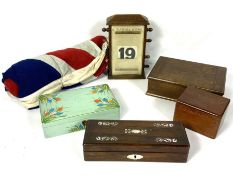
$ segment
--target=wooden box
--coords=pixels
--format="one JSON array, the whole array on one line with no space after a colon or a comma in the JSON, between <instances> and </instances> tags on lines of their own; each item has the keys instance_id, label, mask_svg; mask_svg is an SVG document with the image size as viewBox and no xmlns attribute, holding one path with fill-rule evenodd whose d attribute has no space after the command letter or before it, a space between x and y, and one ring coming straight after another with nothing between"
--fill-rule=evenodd
<instances>
[{"instance_id":1,"label":"wooden box","mask_svg":"<svg viewBox=\"0 0 233 175\"><path fill-rule=\"evenodd\" d=\"M178 99L176 105L174 116L174 120L177 121L181 121L184 125L185 127L204 135L211 138L215 138L223 115L230 101L230 100L221 96L202 90L192 87L188 87Z\"/></svg>"},{"instance_id":2,"label":"wooden box","mask_svg":"<svg viewBox=\"0 0 233 175\"><path fill-rule=\"evenodd\" d=\"M103 120L88 120L87 124L83 143L84 157L85 161L145 161L168 162L186 162L187 160L189 149L189 142L184 128L181 122L165 121L131 121L117 120L113 121Z\"/></svg>"},{"instance_id":3,"label":"wooden box","mask_svg":"<svg viewBox=\"0 0 233 175\"><path fill-rule=\"evenodd\" d=\"M115 119L115 120L120 118L120 107L117 101L113 95L108 85L104 83L104 85L95 86L70 90L63 91L47 95L43 95L39 97L41 117L41 120L45 137L51 137L76 131L84 129L83 121L90 119Z\"/></svg>"},{"instance_id":4,"label":"wooden box","mask_svg":"<svg viewBox=\"0 0 233 175\"><path fill-rule=\"evenodd\" d=\"M224 94L226 75L226 68L222 67L204 64L198 63L182 60L165 57L161 56L156 63L154 67L150 73L148 77L148 89L146 94L149 95L167 99L172 100L176 100L183 92L187 86L194 86L200 89L203 89L216 94L220 95Z\"/></svg>"}]
</instances>

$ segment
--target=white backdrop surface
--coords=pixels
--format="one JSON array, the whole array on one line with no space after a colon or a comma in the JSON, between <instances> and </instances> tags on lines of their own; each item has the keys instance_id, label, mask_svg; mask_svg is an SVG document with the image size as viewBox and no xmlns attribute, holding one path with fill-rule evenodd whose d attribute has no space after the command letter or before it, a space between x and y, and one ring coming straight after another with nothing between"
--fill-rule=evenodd
<instances>
[{"instance_id":1,"label":"white backdrop surface","mask_svg":"<svg viewBox=\"0 0 233 175\"><path fill-rule=\"evenodd\" d=\"M149 62L150 68L145 71L147 75L160 55L227 67L227 77L225 93L225 97L232 98L233 65L232 61L233 55L232 49L233 33L233 13L231 1L200 1L194 0L190 1L146 0L102 0L96 1L86 0L82 1L72 0L42 0L38 1L32 0L0 0L0 71L3 72L14 63L23 59L30 58L51 51L68 47L81 42L99 34L103 34L101 30L105 25L106 18L114 14L123 13L139 13L148 17L154 30L149 36L154 41L147 46L147 53L151 55ZM226 112L217 138L213 140L186 129L191 145L188 163L122 162L85 162L83 158L82 145L84 131L74 133L48 139L44 138L38 109L29 111L25 109L13 100L4 92L4 88L1 83L0 98L1 109L0 122L0 174L70 174L118 174L169 174L176 175L187 174L191 175L204 174L230 174L232 169L233 125L232 114L233 110L231 102ZM84 86L107 83L112 89L121 106L121 120L172 120L175 106L174 102L146 96L147 80L109 80L105 77Z\"/></svg>"}]
</instances>

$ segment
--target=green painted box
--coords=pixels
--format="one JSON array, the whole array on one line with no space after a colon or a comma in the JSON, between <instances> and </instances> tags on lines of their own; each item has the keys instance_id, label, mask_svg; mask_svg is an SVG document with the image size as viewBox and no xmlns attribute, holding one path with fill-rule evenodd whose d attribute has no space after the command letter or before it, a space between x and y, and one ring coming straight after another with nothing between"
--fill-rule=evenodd
<instances>
[{"instance_id":1,"label":"green painted box","mask_svg":"<svg viewBox=\"0 0 233 175\"><path fill-rule=\"evenodd\" d=\"M102 119L113 120L120 119L120 107L112 92L107 84L100 85L84 88L62 91L50 94L42 95L39 98L41 118L42 125L45 137L51 137L60 135L72 132L81 130L85 128L84 121L91 119Z\"/></svg>"}]
</instances>

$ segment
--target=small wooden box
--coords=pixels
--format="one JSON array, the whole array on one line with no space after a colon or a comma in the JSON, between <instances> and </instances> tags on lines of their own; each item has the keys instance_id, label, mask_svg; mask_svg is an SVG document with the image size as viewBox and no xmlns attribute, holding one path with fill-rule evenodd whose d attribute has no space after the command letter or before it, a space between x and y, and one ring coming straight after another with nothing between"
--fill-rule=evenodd
<instances>
[{"instance_id":1,"label":"small wooden box","mask_svg":"<svg viewBox=\"0 0 233 175\"><path fill-rule=\"evenodd\" d=\"M168 162L186 162L187 160L189 149L189 142L184 128L181 122L165 121L131 121L117 120L113 121L103 120L89 120L87 122L85 134L83 143L84 157L85 161L145 161Z\"/></svg>"},{"instance_id":2,"label":"small wooden box","mask_svg":"<svg viewBox=\"0 0 233 175\"><path fill-rule=\"evenodd\" d=\"M179 121L183 123L185 127L197 132L206 136L214 139L216 137L220 124L223 115L230 101L230 100L221 96L202 90L192 87L188 87L178 99L176 105L174 116L174 121Z\"/></svg>"},{"instance_id":3,"label":"small wooden box","mask_svg":"<svg viewBox=\"0 0 233 175\"><path fill-rule=\"evenodd\" d=\"M226 68L222 67L204 64L198 63L182 60L171 58L161 56L156 63L154 67L150 73L148 77L148 89L146 94L149 95L158 97L170 100L176 100L183 92L187 86L194 86L200 89L203 89L216 94L220 95L224 94L226 75Z\"/></svg>"},{"instance_id":4,"label":"small wooden box","mask_svg":"<svg viewBox=\"0 0 233 175\"><path fill-rule=\"evenodd\" d=\"M120 118L120 107L118 103L107 84L102 85L89 87L63 91L51 94L43 95L39 97L41 117L41 120L45 137L51 137L72 132L77 131L84 129L83 122L89 119L102 119L115 120Z\"/></svg>"}]
</instances>

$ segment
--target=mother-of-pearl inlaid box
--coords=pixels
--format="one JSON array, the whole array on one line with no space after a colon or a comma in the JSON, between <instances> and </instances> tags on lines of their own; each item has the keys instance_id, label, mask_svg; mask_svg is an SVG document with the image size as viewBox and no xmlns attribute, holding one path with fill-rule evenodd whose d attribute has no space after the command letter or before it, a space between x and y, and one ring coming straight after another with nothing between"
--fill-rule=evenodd
<instances>
[{"instance_id":1,"label":"mother-of-pearl inlaid box","mask_svg":"<svg viewBox=\"0 0 233 175\"><path fill-rule=\"evenodd\" d=\"M188 157L189 147L189 142L184 128L181 122L165 121L154 121L112 120L88 120L87 122L85 134L83 143L84 159L87 161L144 161L167 162L186 162Z\"/></svg>"}]
</instances>

